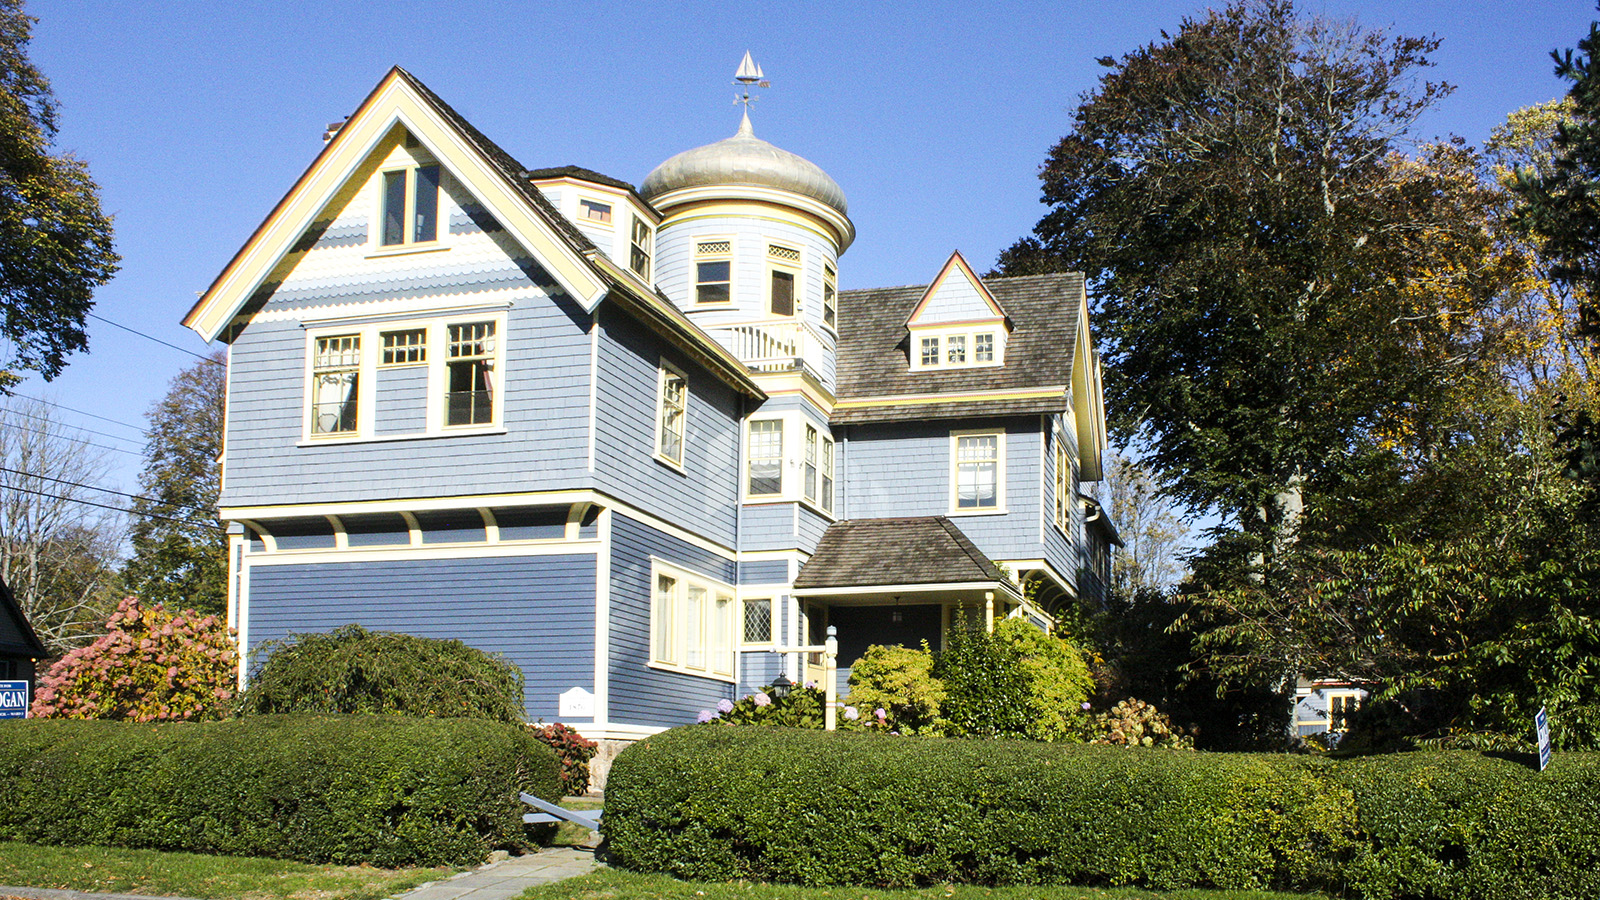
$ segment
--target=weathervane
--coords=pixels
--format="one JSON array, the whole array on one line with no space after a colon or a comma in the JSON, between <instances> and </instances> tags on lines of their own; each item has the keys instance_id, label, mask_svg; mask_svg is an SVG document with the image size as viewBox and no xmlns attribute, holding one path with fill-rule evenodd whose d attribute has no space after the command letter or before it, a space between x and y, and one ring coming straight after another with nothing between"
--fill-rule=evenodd
<instances>
[{"instance_id":1,"label":"weathervane","mask_svg":"<svg viewBox=\"0 0 1600 900\"><path fill-rule=\"evenodd\" d=\"M754 62L748 49L736 73L734 84L743 86L743 93L735 96L734 105L744 104L746 117L750 104L757 101L760 97L752 97L750 93L750 87L769 88L771 83L766 81L760 66Z\"/></svg>"}]
</instances>

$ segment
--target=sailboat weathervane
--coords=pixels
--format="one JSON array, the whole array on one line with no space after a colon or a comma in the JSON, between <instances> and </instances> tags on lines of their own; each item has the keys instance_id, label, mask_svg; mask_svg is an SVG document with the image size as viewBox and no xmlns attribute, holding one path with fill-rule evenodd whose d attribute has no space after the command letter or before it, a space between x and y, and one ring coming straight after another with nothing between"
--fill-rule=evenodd
<instances>
[{"instance_id":1,"label":"sailboat weathervane","mask_svg":"<svg viewBox=\"0 0 1600 900\"><path fill-rule=\"evenodd\" d=\"M771 83L766 81L760 66L754 62L749 51L747 50L736 73L734 85L743 86L743 93L735 96L734 105L744 104L747 115L750 104L756 101L760 97L752 97L750 93L750 87L769 88Z\"/></svg>"}]
</instances>

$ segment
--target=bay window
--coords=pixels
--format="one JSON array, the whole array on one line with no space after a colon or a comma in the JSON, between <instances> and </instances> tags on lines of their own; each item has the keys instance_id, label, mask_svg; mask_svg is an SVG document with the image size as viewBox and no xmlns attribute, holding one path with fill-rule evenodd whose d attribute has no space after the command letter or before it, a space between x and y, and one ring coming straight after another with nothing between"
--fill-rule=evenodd
<instances>
[{"instance_id":1,"label":"bay window","mask_svg":"<svg viewBox=\"0 0 1600 900\"><path fill-rule=\"evenodd\" d=\"M748 470L747 493L752 496L765 495L777 495L782 493L783 444L783 421L779 419L749 421L748 430L747 453Z\"/></svg>"},{"instance_id":2,"label":"bay window","mask_svg":"<svg viewBox=\"0 0 1600 900\"><path fill-rule=\"evenodd\" d=\"M735 599L732 587L661 561L653 562L653 593L651 617L651 666L731 681L734 674Z\"/></svg>"}]
</instances>

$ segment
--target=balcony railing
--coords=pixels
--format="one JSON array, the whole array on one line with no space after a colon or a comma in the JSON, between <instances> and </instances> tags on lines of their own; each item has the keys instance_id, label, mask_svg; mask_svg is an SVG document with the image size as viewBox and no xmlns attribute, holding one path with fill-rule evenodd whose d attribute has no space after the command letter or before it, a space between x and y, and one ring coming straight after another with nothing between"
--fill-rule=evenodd
<instances>
[{"instance_id":1,"label":"balcony railing","mask_svg":"<svg viewBox=\"0 0 1600 900\"><path fill-rule=\"evenodd\" d=\"M818 336L802 322L775 322L713 327L706 329L714 338L755 372L769 373L799 371L804 368L807 360L813 361L813 372L820 372L823 367L818 365L829 351Z\"/></svg>"}]
</instances>

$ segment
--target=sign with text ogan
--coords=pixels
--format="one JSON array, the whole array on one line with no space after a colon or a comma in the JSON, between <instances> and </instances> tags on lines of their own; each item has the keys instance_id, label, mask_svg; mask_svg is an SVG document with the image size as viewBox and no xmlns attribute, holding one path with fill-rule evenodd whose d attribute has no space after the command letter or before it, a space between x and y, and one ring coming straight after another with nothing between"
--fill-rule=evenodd
<instances>
[{"instance_id":1,"label":"sign with text ogan","mask_svg":"<svg viewBox=\"0 0 1600 900\"><path fill-rule=\"evenodd\" d=\"M24 680L0 681L0 718L26 718L29 706L29 682Z\"/></svg>"}]
</instances>

